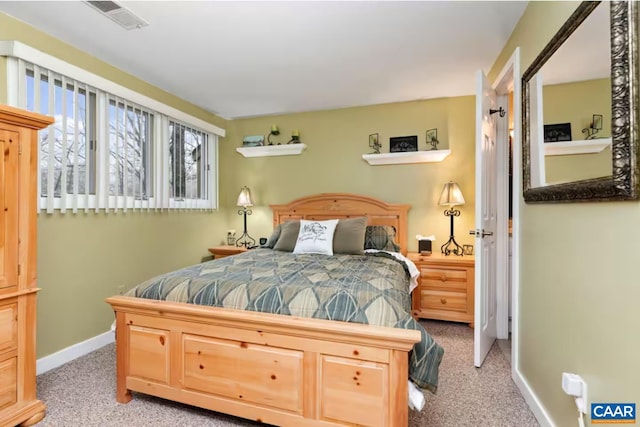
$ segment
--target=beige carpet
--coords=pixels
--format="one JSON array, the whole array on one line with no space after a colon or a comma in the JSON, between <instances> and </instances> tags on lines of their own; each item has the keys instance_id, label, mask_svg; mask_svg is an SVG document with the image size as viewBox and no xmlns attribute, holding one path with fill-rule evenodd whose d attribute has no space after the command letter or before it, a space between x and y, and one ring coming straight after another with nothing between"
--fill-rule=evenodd
<instances>
[{"instance_id":1,"label":"beige carpet","mask_svg":"<svg viewBox=\"0 0 640 427\"><path fill-rule=\"evenodd\" d=\"M38 377L38 396L48 405L47 416L38 426L67 427L117 427L165 427L186 426L201 427L255 426L259 424L208 411L137 394L129 404L122 405L115 402L115 353L114 345L110 345ZM462 324L433 321L422 321L423 325L445 349L445 356L441 365L439 390L437 395L425 393L427 404L422 412L410 411L410 426L433 426L462 427L466 426L515 427L537 426L536 421L510 377L510 364L496 343L492 349L481 369L473 368L473 330Z\"/></svg>"}]
</instances>

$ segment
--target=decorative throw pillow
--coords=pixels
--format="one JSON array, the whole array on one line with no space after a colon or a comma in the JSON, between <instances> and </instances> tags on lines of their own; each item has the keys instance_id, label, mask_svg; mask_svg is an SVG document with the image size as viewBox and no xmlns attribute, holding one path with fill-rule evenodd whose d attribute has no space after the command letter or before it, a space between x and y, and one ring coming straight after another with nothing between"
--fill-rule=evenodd
<instances>
[{"instance_id":1,"label":"decorative throw pillow","mask_svg":"<svg viewBox=\"0 0 640 427\"><path fill-rule=\"evenodd\" d=\"M318 254L333 255L333 237L338 220L334 220L318 221L300 220L300 229L293 253L298 254L311 253Z\"/></svg>"},{"instance_id":2,"label":"decorative throw pillow","mask_svg":"<svg viewBox=\"0 0 640 427\"><path fill-rule=\"evenodd\" d=\"M281 232L282 224L278 224L274 230L273 231L271 235L267 240L267 242L261 247L265 248L269 248L273 249L280 236Z\"/></svg>"},{"instance_id":3,"label":"decorative throw pillow","mask_svg":"<svg viewBox=\"0 0 640 427\"><path fill-rule=\"evenodd\" d=\"M394 242L396 233L395 227L378 225L366 226L365 236L364 249L374 249L395 252L400 252L400 247Z\"/></svg>"},{"instance_id":4,"label":"decorative throw pillow","mask_svg":"<svg viewBox=\"0 0 640 427\"><path fill-rule=\"evenodd\" d=\"M356 217L358 218L340 219L336 227L333 239L333 254L349 254L362 255L364 251L365 232L367 223L367 217Z\"/></svg>"},{"instance_id":5,"label":"decorative throw pillow","mask_svg":"<svg viewBox=\"0 0 640 427\"><path fill-rule=\"evenodd\" d=\"M291 220L293 221L288 221L281 224L281 228L280 235L274 245L273 249L279 251L292 252L296 244L297 239L299 232L300 224L300 220Z\"/></svg>"}]
</instances>

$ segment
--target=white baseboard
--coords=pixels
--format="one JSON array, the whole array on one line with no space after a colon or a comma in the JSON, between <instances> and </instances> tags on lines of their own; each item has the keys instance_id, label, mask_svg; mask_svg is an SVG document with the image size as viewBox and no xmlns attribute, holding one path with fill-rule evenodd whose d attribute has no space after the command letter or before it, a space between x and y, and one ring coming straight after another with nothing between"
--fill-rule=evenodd
<instances>
[{"instance_id":1,"label":"white baseboard","mask_svg":"<svg viewBox=\"0 0 640 427\"><path fill-rule=\"evenodd\" d=\"M512 370L512 377L519 390L541 427L555 427L555 425L552 421L549 415L535 393L533 391L524 377L517 368Z\"/></svg>"},{"instance_id":2,"label":"white baseboard","mask_svg":"<svg viewBox=\"0 0 640 427\"><path fill-rule=\"evenodd\" d=\"M98 349L115 341L115 334L111 331L106 332L84 341L70 346L50 355L38 359L36 363L37 375L39 375L58 367L75 359Z\"/></svg>"}]
</instances>

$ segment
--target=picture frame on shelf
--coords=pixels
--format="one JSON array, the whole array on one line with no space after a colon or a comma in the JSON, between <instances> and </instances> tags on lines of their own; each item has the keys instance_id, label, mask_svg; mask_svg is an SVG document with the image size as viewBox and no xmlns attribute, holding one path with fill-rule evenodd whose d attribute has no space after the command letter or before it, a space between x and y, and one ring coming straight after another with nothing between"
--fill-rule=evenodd
<instances>
[{"instance_id":1,"label":"picture frame on shelf","mask_svg":"<svg viewBox=\"0 0 640 427\"><path fill-rule=\"evenodd\" d=\"M543 131L545 143L554 142L572 141L571 128L571 123L560 123L558 124L552 124L544 125L544 131Z\"/></svg>"},{"instance_id":2,"label":"picture frame on shelf","mask_svg":"<svg viewBox=\"0 0 640 427\"><path fill-rule=\"evenodd\" d=\"M418 151L418 136L404 136L400 137L390 137L390 153L399 152L409 152Z\"/></svg>"},{"instance_id":3,"label":"picture frame on shelf","mask_svg":"<svg viewBox=\"0 0 640 427\"><path fill-rule=\"evenodd\" d=\"M598 138L597 133L603 129L603 115L597 114L592 115L592 120L588 127L583 129L582 132L586 134L586 140L590 140Z\"/></svg>"},{"instance_id":4,"label":"picture frame on shelf","mask_svg":"<svg viewBox=\"0 0 640 427\"><path fill-rule=\"evenodd\" d=\"M603 115L598 114L594 114L592 117L592 121L591 128L595 130L602 130L603 128Z\"/></svg>"},{"instance_id":5,"label":"picture frame on shelf","mask_svg":"<svg viewBox=\"0 0 640 427\"><path fill-rule=\"evenodd\" d=\"M379 133L369 134L369 147L370 147L374 150L372 154L380 154L380 151L381 145L379 142Z\"/></svg>"},{"instance_id":6,"label":"picture frame on shelf","mask_svg":"<svg viewBox=\"0 0 640 427\"><path fill-rule=\"evenodd\" d=\"M437 150L437 146L439 142L437 135L437 128L433 128L426 131L426 144L431 146L431 150Z\"/></svg>"},{"instance_id":7,"label":"picture frame on shelf","mask_svg":"<svg viewBox=\"0 0 640 427\"><path fill-rule=\"evenodd\" d=\"M265 139L263 135L254 135L252 136L247 136L243 137L243 147L251 147L264 146L264 139Z\"/></svg>"}]
</instances>

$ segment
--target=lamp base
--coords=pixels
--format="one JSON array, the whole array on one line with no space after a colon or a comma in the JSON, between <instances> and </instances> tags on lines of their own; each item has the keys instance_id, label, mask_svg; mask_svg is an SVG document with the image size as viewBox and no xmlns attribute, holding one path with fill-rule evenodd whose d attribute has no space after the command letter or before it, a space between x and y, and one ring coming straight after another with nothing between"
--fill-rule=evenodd
<instances>
[{"instance_id":1,"label":"lamp base","mask_svg":"<svg viewBox=\"0 0 640 427\"><path fill-rule=\"evenodd\" d=\"M444 215L450 217L450 237L448 241L441 247L441 252L447 256L452 254L456 255L463 256L463 248L455 241L454 234L454 216L460 216L460 211L455 209L452 207L449 209L444 211Z\"/></svg>"},{"instance_id":2,"label":"lamp base","mask_svg":"<svg viewBox=\"0 0 640 427\"><path fill-rule=\"evenodd\" d=\"M254 239L245 232L236 242L236 246L240 247L243 246L248 249L255 247L256 245L255 239Z\"/></svg>"},{"instance_id":3,"label":"lamp base","mask_svg":"<svg viewBox=\"0 0 640 427\"><path fill-rule=\"evenodd\" d=\"M243 216L244 222L244 227L243 234L238 238L235 245L239 247L243 246L248 249L255 247L256 245L255 239L250 236L247 231L247 215L251 215L252 211L246 207L244 207L238 211L238 214Z\"/></svg>"},{"instance_id":4,"label":"lamp base","mask_svg":"<svg viewBox=\"0 0 640 427\"><path fill-rule=\"evenodd\" d=\"M449 240L441 247L441 252L446 256L453 254L454 255L463 256L464 252L463 248L456 242L454 236L450 236Z\"/></svg>"}]
</instances>

